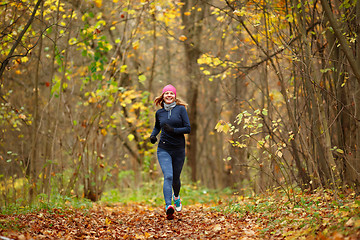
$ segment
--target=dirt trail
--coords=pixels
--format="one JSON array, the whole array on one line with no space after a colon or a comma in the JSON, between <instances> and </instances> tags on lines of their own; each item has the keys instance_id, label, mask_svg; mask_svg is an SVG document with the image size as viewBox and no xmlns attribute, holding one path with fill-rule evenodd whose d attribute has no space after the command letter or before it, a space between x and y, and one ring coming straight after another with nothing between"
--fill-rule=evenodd
<instances>
[{"instance_id":1,"label":"dirt trail","mask_svg":"<svg viewBox=\"0 0 360 240\"><path fill-rule=\"evenodd\" d=\"M0 235L12 239L26 240L27 239L260 239L255 232L255 223L250 219L240 219L234 215L228 215L214 211L210 208L204 205L200 205L184 206L183 211L179 213L175 213L175 219L171 220L167 220L165 216L164 209L159 207L153 208L146 206L135 204L134 205L106 207L102 206L96 206L89 210L68 210L64 211L59 209L28 214L10 216L0 215Z\"/></svg>"}]
</instances>

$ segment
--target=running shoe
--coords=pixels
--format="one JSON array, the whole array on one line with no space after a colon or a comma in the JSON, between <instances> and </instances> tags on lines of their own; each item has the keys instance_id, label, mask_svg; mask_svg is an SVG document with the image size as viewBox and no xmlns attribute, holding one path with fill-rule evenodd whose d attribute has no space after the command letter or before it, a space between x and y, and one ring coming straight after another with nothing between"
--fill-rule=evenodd
<instances>
[{"instance_id":1,"label":"running shoe","mask_svg":"<svg viewBox=\"0 0 360 240\"><path fill-rule=\"evenodd\" d=\"M176 199L175 200L175 195L173 195L173 198L175 206L176 211L179 212L182 210L182 206L180 196Z\"/></svg>"},{"instance_id":2,"label":"running shoe","mask_svg":"<svg viewBox=\"0 0 360 240\"><path fill-rule=\"evenodd\" d=\"M166 212L167 218L168 220L172 220L174 217L174 209L172 205L168 205L167 207L166 205Z\"/></svg>"}]
</instances>

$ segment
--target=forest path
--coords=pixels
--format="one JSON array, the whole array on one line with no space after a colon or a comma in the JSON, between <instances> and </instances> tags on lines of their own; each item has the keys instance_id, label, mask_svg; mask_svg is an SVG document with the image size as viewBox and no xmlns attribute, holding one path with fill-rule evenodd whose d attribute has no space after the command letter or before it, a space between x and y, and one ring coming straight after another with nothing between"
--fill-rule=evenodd
<instances>
[{"instance_id":1,"label":"forest path","mask_svg":"<svg viewBox=\"0 0 360 240\"><path fill-rule=\"evenodd\" d=\"M96 205L92 208L88 210L65 210L57 209L26 214L8 216L0 215L0 225L5 226L0 229L0 236L5 236L10 239L17 239L21 240L32 239L261 239L256 233L256 229L255 219L246 218L242 219L234 214L226 214L216 211L205 205L196 205L184 206L181 212L175 212L175 218L172 220L167 220L165 216L165 210L159 206L154 208L144 205L135 204L131 205L122 205L109 207ZM10 225L12 230L9 230Z\"/></svg>"}]
</instances>

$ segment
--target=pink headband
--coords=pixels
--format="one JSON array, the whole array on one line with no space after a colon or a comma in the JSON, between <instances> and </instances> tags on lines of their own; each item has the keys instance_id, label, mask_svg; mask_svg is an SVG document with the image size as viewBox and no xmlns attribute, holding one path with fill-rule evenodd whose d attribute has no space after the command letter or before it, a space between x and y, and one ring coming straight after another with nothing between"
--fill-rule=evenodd
<instances>
[{"instance_id":1,"label":"pink headband","mask_svg":"<svg viewBox=\"0 0 360 240\"><path fill-rule=\"evenodd\" d=\"M172 91L175 95L176 97L176 88L173 86L169 84L170 85L167 85L163 88L162 93L164 93L168 91Z\"/></svg>"}]
</instances>

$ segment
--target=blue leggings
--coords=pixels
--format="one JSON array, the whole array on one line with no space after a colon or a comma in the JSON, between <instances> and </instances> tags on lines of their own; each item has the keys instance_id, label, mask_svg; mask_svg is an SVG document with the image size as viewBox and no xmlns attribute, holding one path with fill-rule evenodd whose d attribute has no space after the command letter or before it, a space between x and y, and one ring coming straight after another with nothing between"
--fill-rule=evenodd
<instances>
[{"instance_id":1,"label":"blue leggings","mask_svg":"<svg viewBox=\"0 0 360 240\"><path fill-rule=\"evenodd\" d=\"M180 176L184 163L185 157L185 149L165 150L158 147L157 151L157 155L158 159L160 165L164 176L163 191L166 206L167 205L171 205L172 201L172 188L174 191L174 195L179 196L180 189L181 185Z\"/></svg>"}]
</instances>

